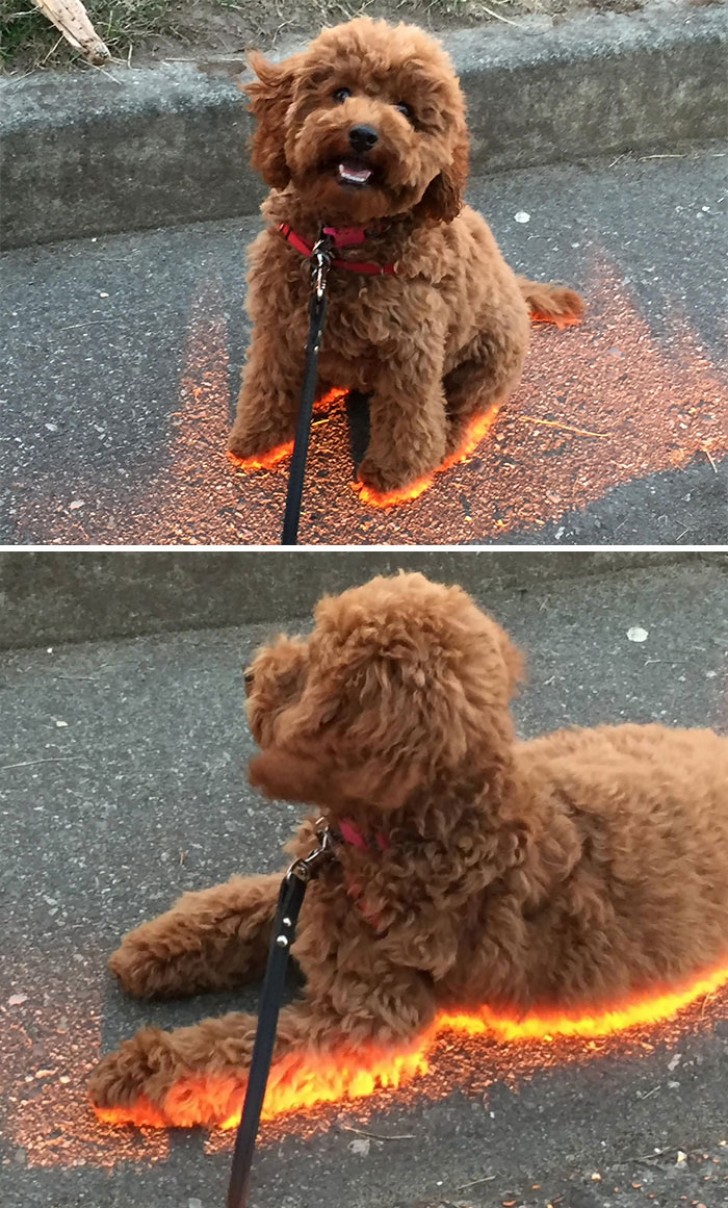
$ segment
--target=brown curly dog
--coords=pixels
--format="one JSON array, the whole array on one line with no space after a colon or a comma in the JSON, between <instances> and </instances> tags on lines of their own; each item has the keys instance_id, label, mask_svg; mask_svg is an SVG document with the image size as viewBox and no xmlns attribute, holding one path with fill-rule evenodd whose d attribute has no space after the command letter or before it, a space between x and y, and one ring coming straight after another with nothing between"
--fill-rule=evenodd
<instances>
[{"instance_id":1,"label":"brown curly dog","mask_svg":"<svg viewBox=\"0 0 728 1208\"><path fill-rule=\"evenodd\" d=\"M324 32L303 52L275 65L256 54L251 60L258 79L246 88L257 124L251 160L272 190L262 209L268 226L251 245L248 304L254 329L229 448L232 458L254 465L293 438L306 345L310 264L305 254L325 226L335 231L337 266L331 271L328 324L320 361L321 394L338 387L370 393L370 444L359 470L360 481L378 494L396 491L432 472L461 448L473 421L506 400L519 381L529 338L529 316L564 326L579 321L585 304L573 290L518 279L502 258L487 223L461 200L467 177L468 147L464 100L451 64L442 47L417 27L359 18ZM364 263L371 273L353 271Z\"/></svg>"},{"instance_id":2,"label":"brown curly dog","mask_svg":"<svg viewBox=\"0 0 728 1208\"><path fill-rule=\"evenodd\" d=\"M335 857L308 891L293 952L306 980L305 996L281 1012L275 1059L360 1045L402 1045L425 1031L439 1010L483 1006L516 1010L617 1003L632 994L672 985L728 957L728 739L709 731L633 725L564 730L529 742L517 742L509 706L522 661L504 631L458 588L433 584L418 573L380 579L318 603L314 633L308 640L282 638L258 654L247 676L249 724L262 752L250 763L250 780L269 796L313 803L338 835ZM170 912L128 934L109 962L124 988L135 996L178 995L237 985L262 973L280 879L275 875L241 879L182 897ZM128 1110L143 1101L150 1122L215 1123L215 1096L203 1090L227 1079L232 1103L239 1104L257 1024L253 1015L234 1013L169 1033L147 1028L100 1063L91 1084L96 1107ZM289 849L302 856L316 846L311 818L299 830Z\"/></svg>"}]
</instances>

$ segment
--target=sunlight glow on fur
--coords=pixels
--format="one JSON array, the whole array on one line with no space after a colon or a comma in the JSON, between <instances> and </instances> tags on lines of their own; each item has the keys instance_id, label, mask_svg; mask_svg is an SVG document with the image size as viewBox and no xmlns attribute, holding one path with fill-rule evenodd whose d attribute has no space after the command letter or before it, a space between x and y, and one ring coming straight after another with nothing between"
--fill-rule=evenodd
<instances>
[{"instance_id":1,"label":"sunlight glow on fur","mask_svg":"<svg viewBox=\"0 0 728 1208\"><path fill-rule=\"evenodd\" d=\"M291 440L266 451L242 458L228 449L227 454L228 460L238 469L245 471L251 471L268 470L274 468L293 453L294 441ZM341 388L335 387L314 403L314 414L346 399L347 391Z\"/></svg>"},{"instance_id":2,"label":"sunlight glow on fur","mask_svg":"<svg viewBox=\"0 0 728 1208\"><path fill-rule=\"evenodd\" d=\"M547 313L543 313L536 309L531 309L530 314L531 322L535 324L546 324L555 326L560 330L573 326L579 326L582 320L582 316L575 313L566 313L558 315L551 312Z\"/></svg>"},{"instance_id":3,"label":"sunlight glow on fur","mask_svg":"<svg viewBox=\"0 0 728 1208\"><path fill-rule=\"evenodd\" d=\"M467 1036L491 1036L500 1043L520 1045L568 1036L579 1040L609 1037L638 1026L656 1025L674 1018L681 1010L728 983L728 963L699 975L693 982L583 1014L576 1012L558 1012L512 1017L498 1014L485 1007L477 1012L441 1012L432 1027L413 1044L395 1053L370 1046L329 1054L292 1055L273 1066L262 1115L266 1121L294 1111L304 1111L323 1104L365 1099L383 1088L398 1089L429 1071L429 1056L439 1035L448 1031ZM201 1121L229 1130L239 1123L245 1084L236 1078L209 1075L178 1082L168 1095L162 1110L143 1098L126 1107L94 1108L98 1119L106 1124L163 1127L191 1127Z\"/></svg>"},{"instance_id":4,"label":"sunlight glow on fur","mask_svg":"<svg viewBox=\"0 0 728 1208\"><path fill-rule=\"evenodd\" d=\"M245 471L269 470L273 468L292 454L294 441L289 441L265 452L246 458L241 458L230 451L226 452L228 459L236 468Z\"/></svg>"},{"instance_id":5,"label":"sunlight glow on fur","mask_svg":"<svg viewBox=\"0 0 728 1208\"><path fill-rule=\"evenodd\" d=\"M376 508L387 508L415 500L433 485L435 476L462 462L472 455L477 446L485 437L496 419L499 409L499 405L494 405L487 413L475 417L471 422L461 446L452 454L448 456L433 474L421 478L400 490L384 493L380 493L362 483L354 482L352 486L363 503Z\"/></svg>"}]
</instances>

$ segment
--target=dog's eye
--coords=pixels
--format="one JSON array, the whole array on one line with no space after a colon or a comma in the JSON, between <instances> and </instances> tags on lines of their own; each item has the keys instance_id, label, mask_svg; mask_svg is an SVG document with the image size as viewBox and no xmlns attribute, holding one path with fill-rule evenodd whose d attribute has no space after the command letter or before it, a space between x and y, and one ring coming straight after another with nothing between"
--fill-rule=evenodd
<instances>
[{"instance_id":1,"label":"dog's eye","mask_svg":"<svg viewBox=\"0 0 728 1208\"><path fill-rule=\"evenodd\" d=\"M352 95L351 90L345 87L343 87L336 90L333 94L333 99L338 103L342 103Z\"/></svg>"},{"instance_id":2,"label":"dog's eye","mask_svg":"<svg viewBox=\"0 0 728 1208\"><path fill-rule=\"evenodd\" d=\"M404 102L398 101L394 103L394 107L400 112L411 122L413 121L413 112L410 106Z\"/></svg>"},{"instance_id":3,"label":"dog's eye","mask_svg":"<svg viewBox=\"0 0 728 1208\"><path fill-rule=\"evenodd\" d=\"M254 678L254 674L252 670L245 670L243 676L245 685L248 686L252 685Z\"/></svg>"}]
</instances>

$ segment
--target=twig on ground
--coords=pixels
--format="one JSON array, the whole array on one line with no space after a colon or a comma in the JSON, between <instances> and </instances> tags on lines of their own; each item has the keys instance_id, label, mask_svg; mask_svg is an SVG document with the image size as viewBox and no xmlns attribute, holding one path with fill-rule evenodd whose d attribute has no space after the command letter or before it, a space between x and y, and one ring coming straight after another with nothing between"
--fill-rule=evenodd
<instances>
[{"instance_id":1,"label":"twig on ground","mask_svg":"<svg viewBox=\"0 0 728 1208\"><path fill-rule=\"evenodd\" d=\"M459 1186L455 1189L459 1191L465 1190L490 1181L492 1181L497 1177L494 1175L480 1177L465 1184Z\"/></svg>"},{"instance_id":2,"label":"twig on ground","mask_svg":"<svg viewBox=\"0 0 728 1208\"><path fill-rule=\"evenodd\" d=\"M521 28L522 27L520 22L514 21L499 14L488 7L484 4L481 3L480 8L493 18L517 28Z\"/></svg>"},{"instance_id":3,"label":"twig on ground","mask_svg":"<svg viewBox=\"0 0 728 1208\"><path fill-rule=\"evenodd\" d=\"M102 67L94 64L95 69L98 73L102 74L106 77L111 80L119 86L122 86L122 82Z\"/></svg>"},{"instance_id":4,"label":"twig on ground","mask_svg":"<svg viewBox=\"0 0 728 1208\"><path fill-rule=\"evenodd\" d=\"M659 1084L648 1092L644 1094L639 1094L640 1101L644 1101L652 1097L660 1088L660 1084Z\"/></svg>"},{"instance_id":5,"label":"twig on ground","mask_svg":"<svg viewBox=\"0 0 728 1208\"><path fill-rule=\"evenodd\" d=\"M650 1154L629 1156L615 1166L622 1167L627 1166L635 1162L643 1163L660 1161L665 1160L666 1150L660 1149Z\"/></svg>"},{"instance_id":6,"label":"twig on ground","mask_svg":"<svg viewBox=\"0 0 728 1208\"><path fill-rule=\"evenodd\" d=\"M400 1134L384 1135L347 1125L340 1125L342 1131L346 1131L381 1141L392 1141L410 1139L416 1139L414 1134Z\"/></svg>"},{"instance_id":7,"label":"twig on ground","mask_svg":"<svg viewBox=\"0 0 728 1208\"><path fill-rule=\"evenodd\" d=\"M44 758L26 761L18 763L0 766L0 771L6 771L42 764L67 761L81 758L81 755L68 755L68 756Z\"/></svg>"},{"instance_id":8,"label":"twig on ground","mask_svg":"<svg viewBox=\"0 0 728 1208\"><path fill-rule=\"evenodd\" d=\"M90 20L81 0L33 0L34 4L55 27L74 49L80 51L89 62L97 66L109 61L111 56L107 46L100 38Z\"/></svg>"},{"instance_id":9,"label":"twig on ground","mask_svg":"<svg viewBox=\"0 0 728 1208\"><path fill-rule=\"evenodd\" d=\"M604 439L608 438L609 434L582 429L574 426L554 421L550 421L527 415L517 417L522 421L562 431L570 432L579 435Z\"/></svg>"},{"instance_id":10,"label":"twig on ground","mask_svg":"<svg viewBox=\"0 0 728 1208\"><path fill-rule=\"evenodd\" d=\"M701 448L716 475L718 472L717 467L709 451L706 447L702 446Z\"/></svg>"}]
</instances>

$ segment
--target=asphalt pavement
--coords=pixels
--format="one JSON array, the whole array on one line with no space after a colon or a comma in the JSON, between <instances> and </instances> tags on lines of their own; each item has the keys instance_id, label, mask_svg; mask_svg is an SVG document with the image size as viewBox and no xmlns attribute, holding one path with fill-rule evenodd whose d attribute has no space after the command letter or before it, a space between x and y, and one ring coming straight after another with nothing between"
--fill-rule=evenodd
<instances>
[{"instance_id":1,"label":"asphalt pavement","mask_svg":"<svg viewBox=\"0 0 728 1208\"><path fill-rule=\"evenodd\" d=\"M182 891L211 884L232 874L280 867L279 847L297 815L295 807L263 803L247 788L244 769L253 749L242 710L241 666L272 626L256 625L13 650L1 656L3 858L0 862L0 1006L3 1074L0 1101L0 1202L10 1208L223 1208L232 1137L221 1133L116 1130L98 1125L85 1102L84 1079L100 1055L145 1022L172 1026L255 1000L254 990L183 1003L141 1004L123 998L104 967L123 930L162 910ZM602 1041L547 1041L518 1046L443 1034L432 1055L430 1072L406 1088L281 1118L264 1127L255 1174L252 1208L498 1208L641 1208L723 1208L727 1203L728 990L724 989L690 1008L674 1023L642 1028ZM474 594L509 630L528 655L529 679L515 706L519 730L529 736L563 725L625 720L713 726L728 732L728 630L725 556L601 574L515 586L491 586L485 556ZM641 643L626 636L635 625L648 633ZM352 580L361 579L361 562L352 559Z\"/></svg>"},{"instance_id":2,"label":"asphalt pavement","mask_svg":"<svg viewBox=\"0 0 728 1208\"><path fill-rule=\"evenodd\" d=\"M535 277L565 280L583 290L590 308L582 329L536 329L522 384L471 458L442 474L420 500L378 511L364 505L350 487L366 430L366 406L359 400L336 404L316 419L299 539L314 544L573 543L702 545L728 543L728 391L725 322L727 271L725 147L712 145L700 151L554 165L477 178L469 199L486 214L511 265ZM12 544L275 544L279 539L288 469L244 474L232 468L223 454L248 336L243 310L245 246L259 225L253 218L82 240L9 252L4 257L5 378L0 398L5 420L0 453L0 541Z\"/></svg>"}]
</instances>

